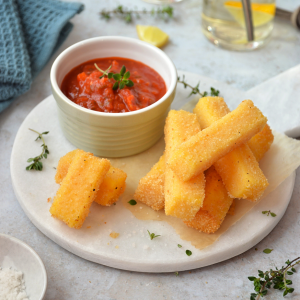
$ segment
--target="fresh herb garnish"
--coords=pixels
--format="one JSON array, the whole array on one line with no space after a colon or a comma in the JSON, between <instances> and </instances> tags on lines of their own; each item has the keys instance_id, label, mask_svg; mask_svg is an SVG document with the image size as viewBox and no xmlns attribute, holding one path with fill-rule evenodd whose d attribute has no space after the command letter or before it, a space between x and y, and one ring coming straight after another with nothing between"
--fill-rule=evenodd
<instances>
[{"instance_id":1,"label":"fresh herb garnish","mask_svg":"<svg viewBox=\"0 0 300 300\"><path fill-rule=\"evenodd\" d=\"M129 204L133 206L137 204L136 200L132 199L129 201L128 202Z\"/></svg>"},{"instance_id":2,"label":"fresh herb garnish","mask_svg":"<svg viewBox=\"0 0 300 300\"><path fill-rule=\"evenodd\" d=\"M182 248L182 245L178 244L178 248Z\"/></svg>"},{"instance_id":3,"label":"fresh herb garnish","mask_svg":"<svg viewBox=\"0 0 300 300\"><path fill-rule=\"evenodd\" d=\"M262 251L266 254L269 254L274 250L272 249L267 248Z\"/></svg>"},{"instance_id":4,"label":"fresh herb garnish","mask_svg":"<svg viewBox=\"0 0 300 300\"><path fill-rule=\"evenodd\" d=\"M180 83L181 83L185 86L183 87L186 88L188 87L192 89L191 93L187 96L189 97L194 94L198 94L202 97L206 97L208 94L208 92L204 91L206 92L201 93L199 88L200 84L200 82L194 87L189 84L185 81L185 75L183 75L181 81L180 75L177 79L177 82ZM214 89L216 88L211 87L210 97L211 96L219 96L219 90Z\"/></svg>"},{"instance_id":5,"label":"fresh herb garnish","mask_svg":"<svg viewBox=\"0 0 300 300\"><path fill-rule=\"evenodd\" d=\"M104 74L103 75L99 77L102 78L105 76L107 76L110 80L112 77L115 81L114 85L113 86L113 90L122 89L126 86L129 87L135 86L134 85L133 81L129 80L130 74L130 73L128 70L126 73L126 67L123 65L119 73L108 72L111 68L111 66L106 70L105 71L99 68L96 63L94 64L96 68L97 69Z\"/></svg>"},{"instance_id":6,"label":"fresh herb garnish","mask_svg":"<svg viewBox=\"0 0 300 300\"><path fill-rule=\"evenodd\" d=\"M155 233L150 233L149 230L147 230L150 238L152 240L155 238L161 236L159 235L155 235Z\"/></svg>"},{"instance_id":7,"label":"fresh herb garnish","mask_svg":"<svg viewBox=\"0 0 300 300\"><path fill-rule=\"evenodd\" d=\"M186 250L186 254L189 256L193 255L192 254L192 251L188 250Z\"/></svg>"},{"instance_id":8,"label":"fresh herb garnish","mask_svg":"<svg viewBox=\"0 0 300 300\"><path fill-rule=\"evenodd\" d=\"M107 10L103 9L100 13L101 18L107 20L107 21L111 19L113 15L118 17L122 19L127 23L131 23L133 21L133 17L140 18L142 14L143 15L148 14L165 20L166 21L169 19L173 18L173 9L171 6L167 6L155 8L153 8L150 10L142 9L144 10L132 10L125 7L121 5L120 5L115 8L116 9L111 10Z\"/></svg>"},{"instance_id":9,"label":"fresh herb garnish","mask_svg":"<svg viewBox=\"0 0 300 300\"><path fill-rule=\"evenodd\" d=\"M40 155L33 158L30 158L26 161L29 162L33 162L25 168L27 169L25 170L30 170L32 169L41 171L43 169L43 165L41 161L40 160L44 158L46 159L49 152L48 148L43 137L43 135L45 135L49 133L49 131L48 131L41 133L29 128L29 130L30 130L38 134L38 136L35 141L41 139L43 143L41 146L42 147L43 147L42 153Z\"/></svg>"},{"instance_id":10,"label":"fresh herb garnish","mask_svg":"<svg viewBox=\"0 0 300 300\"><path fill-rule=\"evenodd\" d=\"M292 275L296 272L295 265L300 264L300 256L292 261L287 260L285 263L287 266L283 266L279 271L277 267L276 270L272 270L264 272L258 269L258 277L251 276L247 278L254 283L254 287L255 293L251 293L250 300L258 300L266 295L269 289L272 287L279 290L284 290L283 297L290 293L293 293L294 289L287 286L292 284L292 281L285 278L288 275Z\"/></svg>"},{"instance_id":11,"label":"fresh herb garnish","mask_svg":"<svg viewBox=\"0 0 300 300\"><path fill-rule=\"evenodd\" d=\"M272 217L276 217L277 215L269 210L270 211L262 211L262 214L266 214L267 216L271 215Z\"/></svg>"}]
</instances>

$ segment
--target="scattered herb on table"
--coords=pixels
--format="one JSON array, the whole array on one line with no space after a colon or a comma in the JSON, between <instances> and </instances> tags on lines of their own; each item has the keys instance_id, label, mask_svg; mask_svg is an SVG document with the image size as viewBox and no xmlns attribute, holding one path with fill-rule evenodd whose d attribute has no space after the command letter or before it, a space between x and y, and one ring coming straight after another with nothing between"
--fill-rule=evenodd
<instances>
[{"instance_id":1,"label":"scattered herb on table","mask_svg":"<svg viewBox=\"0 0 300 300\"><path fill-rule=\"evenodd\" d=\"M250 300L259 300L260 298L265 296L270 288L273 287L274 289L283 290L283 297L290 293L293 293L294 289L295 288L287 287L292 284L292 281L287 279L287 275L293 275L296 271L295 266L300 263L300 257L299 257L291 261L288 260L285 262L286 266L283 266L279 271L278 269L274 270L270 269L271 270L264 272L258 269L258 277L251 276L247 278L254 283L254 287L255 293L251 293Z\"/></svg>"},{"instance_id":2,"label":"scattered herb on table","mask_svg":"<svg viewBox=\"0 0 300 300\"><path fill-rule=\"evenodd\" d=\"M176 277L179 276L179 272L177 270L175 273Z\"/></svg>"},{"instance_id":3,"label":"scattered herb on table","mask_svg":"<svg viewBox=\"0 0 300 300\"><path fill-rule=\"evenodd\" d=\"M266 214L267 216L271 215L272 217L276 217L277 215L269 210L270 211L262 211L262 214Z\"/></svg>"},{"instance_id":4,"label":"scattered herb on table","mask_svg":"<svg viewBox=\"0 0 300 300\"><path fill-rule=\"evenodd\" d=\"M266 254L269 254L274 250L272 249L267 248L262 251Z\"/></svg>"},{"instance_id":5,"label":"scattered herb on table","mask_svg":"<svg viewBox=\"0 0 300 300\"><path fill-rule=\"evenodd\" d=\"M193 255L192 254L192 251L188 250L186 250L186 254L189 256Z\"/></svg>"},{"instance_id":6,"label":"scattered herb on table","mask_svg":"<svg viewBox=\"0 0 300 300\"><path fill-rule=\"evenodd\" d=\"M143 15L147 15L155 16L166 21L172 18L173 18L173 7L169 6L160 7L149 10L144 9L142 10L133 9L129 9L123 6L124 5L120 5L115 8L116 9L111 10L107 10L103 9L100 13L101 18L106 20L108 21L109 20L114 16L118 17L122 19L127 23L131 23L132 22L134 17L139 18Z\"/></svg>"},{"instance_id":7,"label":"scattered herb on table","mask_svg":"<svg viewBox=\"0 0 300 300\"><path fill-rule=\"evenodd\" d=\"M112 77L115 81L114 85L113 86L113 90L122 89L126 86L129 87L135 86L134 85L133 81L129 80L130 74L130 73L128 70L126 73L126 67L123 65L119 73L108 72L111 68L111 66L106 70L105 71L99 68L95 62L94 66L95 64L96 69L103 73L103 75L99 77L102 78L105 76L107 76L110 80Z\"/></svg>"},{"instance_id":8,"label":"scattered herb on table","mask_svg":"<svg viewBox=\"0 0 300 300\"><path fill-rule=\"evenodd\" d=\"M128 202L129 204L133 206L137 204L136 200L132 199L129 201Z\"/></svg>"},{"instance_id":9,"label":"scattered herb on table","mask_svg":"<svg viewBox=\"0 0 300 300\"><path fill-rule=\"evenodd\" d=\"M38 136L35 141L41 139L43 143L41 146L43 149L41 154L40 155L33 158L30 158L26 161L29 162L33 162L25 168L27 169L25 170L30 170L32 169L41 171L43 168L43 164L40 160L44 158L46 159L48 154L49 154L48 146L45 143L45 139L44 141L43 135L45 135L49 133L49 131L44 132L40 133L30 128L28 129L38 134Z\"/></svg>"},{"instance_id":10,"label":"scattered herb on table","mask_svg":"<svg viewBox=\"0 0 300 300\"><path fill-rule=\"evenodd\" d=\"M194 94L198 94L202 97L204 97L208 96L208 92L204 91L206 92L201 93L199 87L200 86L200 82L194 87L186 82L185 79L185 75L183 75L181 80L180 75L177 79L177 82L180 83L181 83L185 86L183 87L186 88L188 87L192 89L191 93L187 96L189 97ZM211 96L219 96L219 90L214 89L216 88L211 87L210 97Z\"/></svg>"},{"instance_id":11,"label":"scattered herb on table","mask_svg":"<svg viewBox=\"0 0 300 300\"><path fill-rule=\"evenodd\" d=\"M182 248L182 245L178 244L178 248Z\"/></svg>"},{"instance_id":12,"label":"scattered herb on table","mask_svg":"<svg viewBox=\"0 0 300 300\"><path fill-rule=\"evenodd\" d=\"M159 235L155 235L155 233L150 233L149 230L147 230L150 238L152 240L155 238L161 236Z\"/></svg>"}]
</instances>

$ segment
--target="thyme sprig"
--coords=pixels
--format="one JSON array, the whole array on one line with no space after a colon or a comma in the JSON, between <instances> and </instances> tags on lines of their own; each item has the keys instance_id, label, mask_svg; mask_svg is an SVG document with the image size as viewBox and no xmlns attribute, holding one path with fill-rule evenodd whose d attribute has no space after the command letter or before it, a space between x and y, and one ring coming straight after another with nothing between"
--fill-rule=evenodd
<instances>
[{"instance_id":1,"label":"thyme sprig","mask_svg":"<svg viewBox=\"0 0 300 300\"><path fill-rule=\"evenodd\" d=\"M180 75L177 79L177 82L180 83L181 83L185 86L183 87L186 88L188 87L192 89L191 93L187 96L189 97L194 94L198 94L202 97L206 97L208 94L208 92L206 91L202 93L201 93L199 88L200 84L200 82L194 87L186 82L185 79L185 75L183 75L181 80ZM216 89L212 87L211 87L210 96L219 96L220 91Z\"/></svg>"},{"instance_id":2,"label":"thyme sprig","mask_svg":"<svg viewBox=\"0 0 300 300\"><path fill-rule=\"evenodd\" d=\"M32 169L41 171L43 168L43 164L40 160L44 158L46 159L48 154L49 154L48 146L45 143L45 139L44 141L43 135L45 135L49 133L49 131L44 132L40 133L30 128L28 129L38 134L38 137L34 140L36 141L40 139L41 139L43 143L41 146L42 147L43 147L42 153L40 155L33 158L30 158L26 161L29 162L33 162L25 168L27 169L25 170L30 170Z\"/></svg>"},{"instance_id":3,"label":"thyme sprig","mask_svg":"<svg viewBox=\"0 0 300 300\"><path fill-rule=\"evenodd\" d=\"M147 230L150 238L152 240L157 237L161 236L162 235L157 235L154 233L150 233L149 230Z\"/></svg>"},{"instance_id":4,"label":"thyme sprig","mask_svg":"<svg viewBox=\"0 0 300 300\"><path fill-rule=\"evenodd\" d=\"M270 211L262 211L262 214L266 214L267 216L271 215L272 217L276 217L277 215L269 210Z\"/></svg>"},{"instance_id":5,"label":"thyme sprig","mask_svg":"<svg viewBox=\"0 0 300 300\"><path fill-rule=\"evenodd\" d=\"M113 66L108 66L110 67L106 70L105 71L99 68L97 64L95 62L94 66L95 64L96 69L103 73L100 77L100 79L106 76L110 79L112 78L116 81L115 82L112 89L115 90L119 89L123 89L125 86L130 87L134 86L134 84L132 80L129 80L130 74L130 73L128 70L126 73L126 67L123 65L119 73L108 72L111 68Z\"/></svg>"},{"instance_id":6,"label":"thyme sprig","mask_svg":"<svg viewBox=\"0 0 300 300\"><path fill-rule=\"evenodd\" d=\"M120 5L115 8L116 9L111 10L107 10L103 9L100 13L101 18L106 20L107 21L109 20L114 16L118 17L122 19L127 23L131 23L132 22L134 17L139 18L143 15L149 14L147 15L155 16L166 21L172 18L173 18L173 9L171 6L167 6L155 8L153 8L150 10L143 9L141 10L133 9L129 9L123 6L124 5Z\"/></svg>"},{"instance_id":7,"label":"thyme sprig","mask_svg":"<svg viewBox=\"0 0 300 300\"><path fill-rule=\"evenodd\" d=\"M287 275L293 275L296 271L295 266L300 263L300 257L298 257L291 261L288 260L285 262L286 266L283 266L279 271L277 267L276 270L271 269L265 272L258 270L258 277L251 276L247 278L254 283L254 287L255 293L251 293L250 300L258 300L266 295L269 289L272 287L279 290L284 290L283 297L290 293L293 293L294 289L295 288L287 287L292 284L291 280L287 279Z\"/></svg>"}]
</instances>

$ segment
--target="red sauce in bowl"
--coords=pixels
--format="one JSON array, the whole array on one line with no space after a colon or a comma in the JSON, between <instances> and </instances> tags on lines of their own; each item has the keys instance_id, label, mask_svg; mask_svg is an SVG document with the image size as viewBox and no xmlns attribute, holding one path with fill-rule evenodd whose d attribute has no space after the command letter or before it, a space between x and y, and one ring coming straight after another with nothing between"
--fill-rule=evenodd
<instances>
[{"instance_id":1,"label":"red sauce in bowl","mask_svg":"<svg viewBox=\"0 0 300 300\"><path fill-rule=\"evenodd\" d=\"M71 100L75 103L85 108L101 112L116 113L128 112L138 110L147 107L162 98L166 91L166 86L162 77L154 70L150 67L140 62L129 59L117 57L110 57L91 60L84 63L76 67L69 72L62 81L61 88L62 92ZM94 63L102 70L107 70L109 66L112 66L108 72L119 73L123 65L126 67L126 71L130 72L130 80L135 84L131 87L126 86L122 89L118 88L114 91L113 86L115 82L114 78L109 79L107 76L101 77L103 73L97 70Z\"/></svg>"}]
</instances>

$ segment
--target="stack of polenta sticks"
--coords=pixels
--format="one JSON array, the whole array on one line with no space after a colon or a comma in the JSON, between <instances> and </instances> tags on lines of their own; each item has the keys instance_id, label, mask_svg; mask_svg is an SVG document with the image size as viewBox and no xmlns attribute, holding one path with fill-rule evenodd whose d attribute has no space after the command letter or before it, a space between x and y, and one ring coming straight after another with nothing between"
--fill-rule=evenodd
<instances>
[{"instance_id":1,"label":"stack of polenta sticks","mask_svg":"<svg viewBox=\"0 0 300 300\"><path fill-rule=\"evenodd\" d=\"M88 215L91 204L95 201L97 203L104 206L109 206L116 202L122 193L124 193L126 185L125 181L127 176L125 172L110 165L110 162L106 159L100 159L92 154L79 149L77 149L68 153L60 159L57 168L55 179L56 183L61 184L50 209L52 216L65 222L69 227L76 228L81 228L85 219Z\"/></svg>"},{"instance_id":2,"label":"stack of polenta sticks","mask_svg":"<svg viewBox=\"0 0 300 300\"><path fill-rule=\"evenodd\" d=\"M182 219L188 226L207 233L213 233L219 228L230 208L234 198L248 199L255 202L261 197L268 184L268 182L260 168L258 162L270 147L274 138L266 119L250 100L245 100L231 113L222 97L205 97L200 99L194 110L194 114L184 111L170 111L165 123L165 140L166 146L164 154L145 177L141 179L133 198L142 202L156 210L165 209L165 213Z\"/></svg>"}]
</instances>

